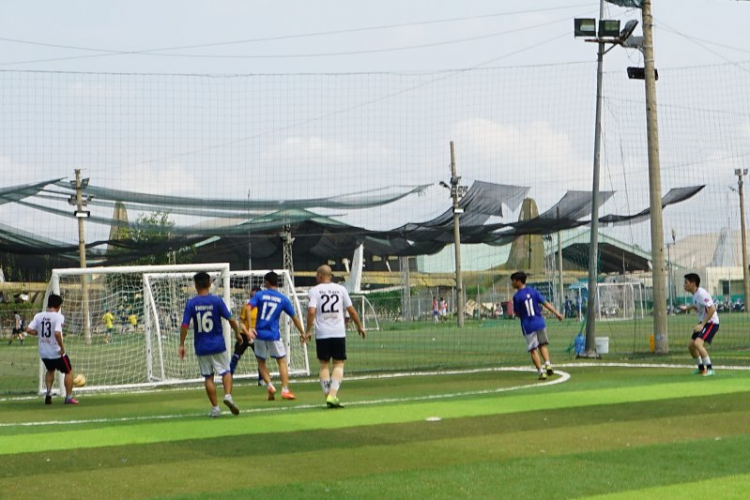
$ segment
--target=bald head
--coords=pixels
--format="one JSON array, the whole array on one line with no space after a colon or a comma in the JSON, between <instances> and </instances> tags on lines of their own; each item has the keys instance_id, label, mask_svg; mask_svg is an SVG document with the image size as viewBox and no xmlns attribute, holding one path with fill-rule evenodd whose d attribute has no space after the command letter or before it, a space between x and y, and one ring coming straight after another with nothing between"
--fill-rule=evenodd
<instances>
[{"instance_id":1,"label":"bald head","mask_svg":"<svg viewBox=\"0 0 750 500\"><path fill-rule=\"evenodd\" d=\"M318 267L316 275L318 282L327 283L331 281L332 275L332 271L329 265L322 265Z\"/></svg>"}]
</instances>

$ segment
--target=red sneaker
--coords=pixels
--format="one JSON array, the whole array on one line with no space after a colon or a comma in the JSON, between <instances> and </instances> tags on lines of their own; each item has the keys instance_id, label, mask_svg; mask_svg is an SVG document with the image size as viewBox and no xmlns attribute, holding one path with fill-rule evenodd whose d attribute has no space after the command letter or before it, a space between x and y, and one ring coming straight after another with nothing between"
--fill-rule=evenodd
<instances>
[{"instance_id":1,"label":"red sneaker","mask_svg":"<svg viewBox=\"0 0 750 500\"><path fill-rule=\"evenodd\" d=\"M69 404L76 405L80 402L72 397L68 397L67 399L66 397L64 404Z\"/></svg>"},{"instance_id":2,"label":"red sneaker","mask_svg":"<svg viewBox=\"0 0 750 500\"><path fill-rule=\"evenodd\" d=\"M268 389L268 400L271 401L275 400L276 389L272 386L269 386Z\"/></svg>"},{"instance_id":3,"label":"red sneaker","mask_svg":"<svg viewBox=\"0 0 750 500\"><path fill-rule=\"evenodd\" d=\"M290 391L289 390L285 391L282 391L282 396L281 394L282 399L287 400L295 400L296 398L294 394Z\"/></svg>"}]
</instances>

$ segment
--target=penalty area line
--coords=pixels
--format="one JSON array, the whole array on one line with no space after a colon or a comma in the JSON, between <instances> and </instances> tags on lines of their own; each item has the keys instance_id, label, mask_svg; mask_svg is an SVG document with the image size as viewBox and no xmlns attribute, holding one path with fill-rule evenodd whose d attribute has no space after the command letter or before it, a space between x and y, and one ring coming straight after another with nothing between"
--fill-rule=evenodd
<instances>
[{"instance_id":1,"label":"penalty area line","mask_svg":"<svg viewBox=\"0 0 750 500\"><path fill-rule=\"evenodd\" d=\"M562 371L556 371L559 377L545 382L492 389L469 391L398 398L385 398L373 400L353 401L347 403L347 407L361 406L362 407L393 403L403 403L431 401L453 399L462 397L495 394L520 390L552 386L567 382L572 377L569 373ZM73 425L159 421L206 417L207 413L181 414L124 417L116 418L101 418L28 422L12 422L0 423L0 428L56 426L65 425ZM299 410L321 409L323 404L306 404L292 406L268 408L256 408L241 410L241 414L258 414L288 412ZM499 371L530 371L525 368L517 370L507 368ZM228 415L230 412L222 412L222 415Z\"/></svg>"}]
</instances>

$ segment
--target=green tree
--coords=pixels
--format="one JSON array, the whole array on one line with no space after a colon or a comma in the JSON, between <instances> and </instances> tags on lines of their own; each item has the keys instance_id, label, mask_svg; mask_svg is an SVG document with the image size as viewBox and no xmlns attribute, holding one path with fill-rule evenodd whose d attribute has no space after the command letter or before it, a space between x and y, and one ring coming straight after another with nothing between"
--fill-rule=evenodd
<instances>
[{"instance_id":1,"label":"green tree","mask_svg":"<svg viewBox=\"0 0 750 500\"><path fill-rule=\"evenodd\" d=\"M146 249L166 242L172 238L172 234L175 223L170 218L170 214L166 212L153 212L148 214L142 214L128 230L123 235L126 239L135 243L137 248ZM148 254L133 260L131 265L158 265L190 263L195 253L194 247L190 246L170 251Z\"/></svg>"}]
</instances>

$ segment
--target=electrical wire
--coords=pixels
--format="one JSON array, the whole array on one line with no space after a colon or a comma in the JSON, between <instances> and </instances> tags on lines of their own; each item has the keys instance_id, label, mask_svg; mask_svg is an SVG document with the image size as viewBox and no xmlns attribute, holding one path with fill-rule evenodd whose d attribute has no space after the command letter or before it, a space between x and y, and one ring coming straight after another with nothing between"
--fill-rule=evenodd
<instances>
[{"instance_id":1,"label":"electrical wire","mask_svg":"<svg viewBox=\"0 0 750 500\"><path fill-rule=\"evenodd\" d=\"M575 4L573 5L542 9L531 9L519 11L427 21L328 31L231 41L127 51L70 45L56 44L2 37L0 41L66 49L98 52L93 54L15 61L0 62L0 66L27 64L93 58L131 55L161 57L230 59L235 58L300 58L340 56L411 50L471 41L494 37L542 27L569 19L568 16L556 20L521 28L472 37L418 45L359 51L350 51L330 53L308 54L250 55L194 54L164 54L164 52L191 49L292 39L326 36L359 32L464 21L484 18L508 16L556 10L563 10L584 6L588 4Z\"/></svg>"}]
</instances>

